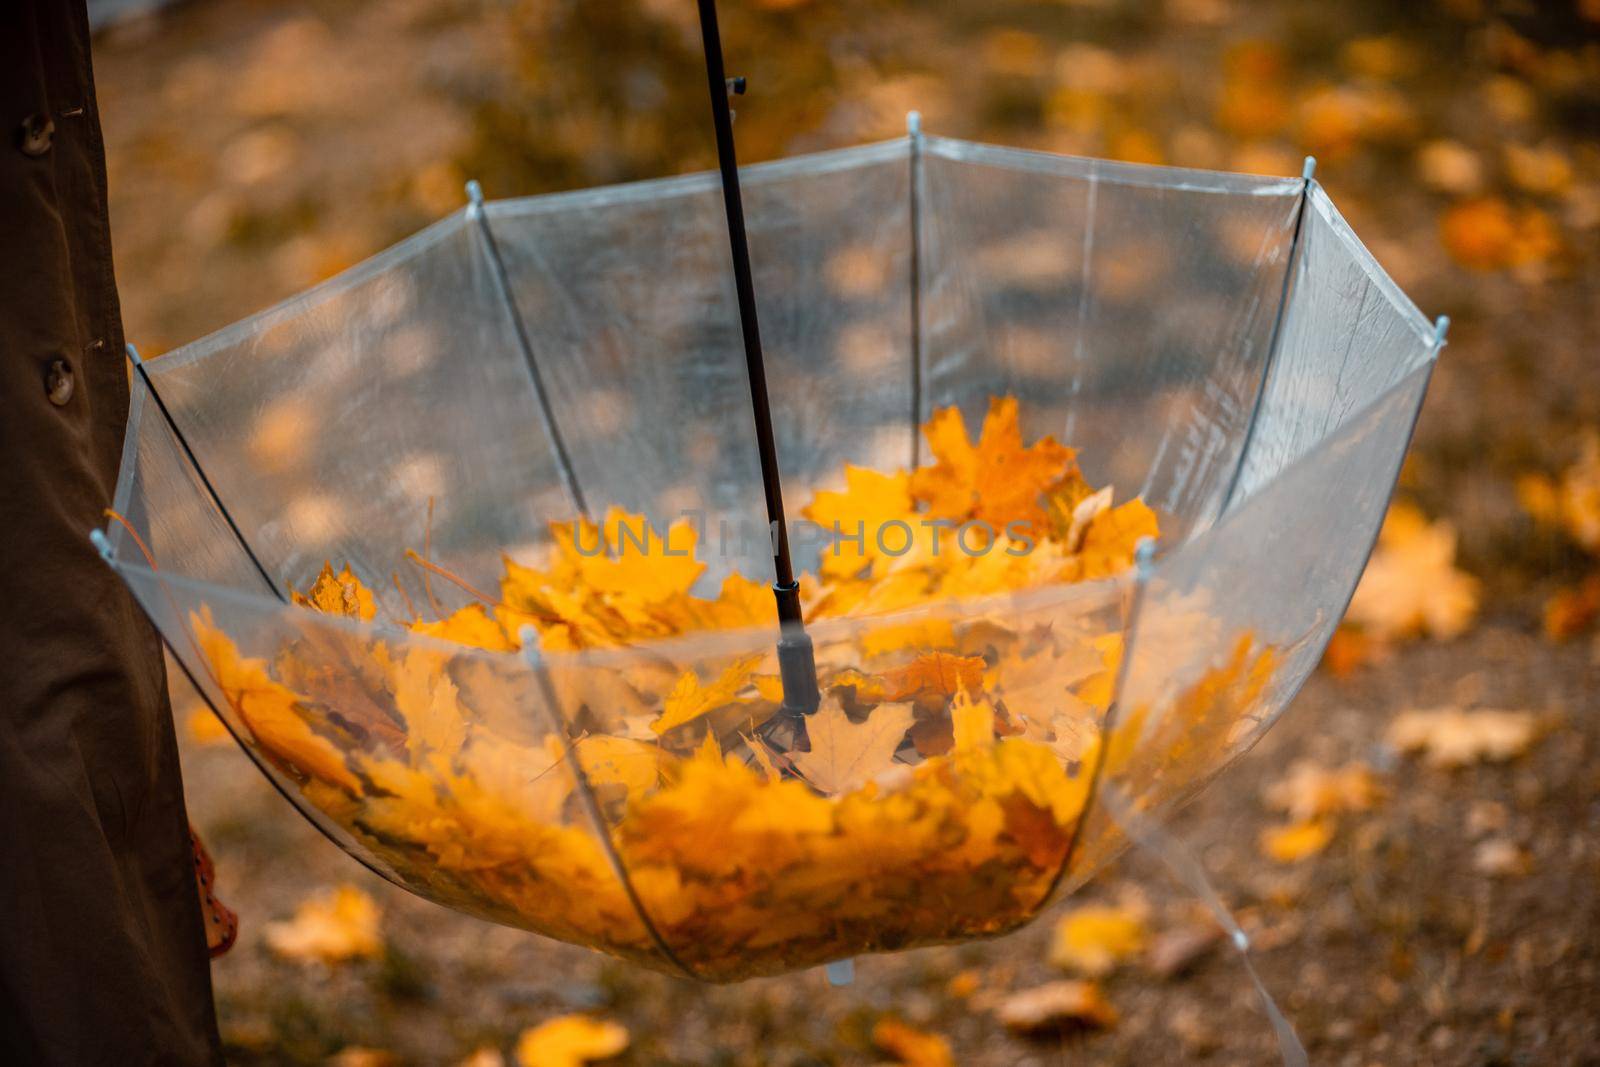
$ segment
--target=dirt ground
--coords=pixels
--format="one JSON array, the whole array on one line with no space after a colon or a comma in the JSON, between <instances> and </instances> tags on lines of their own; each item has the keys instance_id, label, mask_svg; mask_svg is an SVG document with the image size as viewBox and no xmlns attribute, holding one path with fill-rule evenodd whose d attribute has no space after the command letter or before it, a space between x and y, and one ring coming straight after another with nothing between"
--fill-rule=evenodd
<instances>
[{"instance_id":1,"label":"dirt ground","mask_svg":"<svg viewBox=\"0 0 1600 1067\"><path fill-rule=\"evenodd\" d=\"M1484 582L1483 618L1457 641L1411 645L1342 679L1320 672L1268 738L1186 811L1176 825L1256 942L1258 966L1318 1064L1600 1064L1600 646L1591 634L1555 644L1539 632L1542 598L1596 570L1595 561L1532 523L1516 504L1516 478L1571 462L1579 429L1600 419L1600 10L1589 0L1545 4L1072 0L983 4L760 0L724 6L731 65L753 78L738 132L748 161L897 135L911 106L940 134L1131 159L1292 174L1307 151L1350 223L1423 310L1455 319L1404 479L1405 493L1461 532L1461 564ZM113 226L128 335L149 355L175 347L328 276L459 206L466 176L502 197L704 167L711 145L698 126L703 92L688 2L218 0L185 4L105 30L95 53L110 160ZM523 1027L578 1010L622 1021L633 1037L621 1064L844 1064L880 1062L869 1032L887 1014L947 1037L960 1064L1277 1062L1276 1044L1236 956L1214 948L1174 977L1131 965L1105 981L1121 1022L1105 1032L1028 1041L1009 1035L984 1008L985 997L1059 976L1045 961L1049 922L995 942L861 960L854 985L833 990L818 972L727 987L699 987L444 911L380 882L315 834L233 748L184 742L190 812L216 854L223 895L243 915L242 942L214 967L222 1031L237 1063L316 1063L352 1045L387 1050L406 1063L454 1063L481 1046L507 1050ZM1300 756L1329 765L1360 758L1379 769L1388 798L1345 822L1325 852L1293 866L1264 860L1256 840L1271 820L1260 793ZM1521 759L1444 773L1396 757L1381 741L1398 711L1453 704L1541 713L1544 734ZM315 889L353 882L381 902L386 947L381 959L331 968L280 961L265 950L260 931ZM1082 899L1146 898L1157 930L1192 921L1194 898L1137 851L1097 878ZM1488 875L1474 859L1489 837L1524 850L1517 870ZM979 994L955 997L949 979L975 971ZM1465 208L1469 234L1446 223Z\"/></svg>"}]
</instances>

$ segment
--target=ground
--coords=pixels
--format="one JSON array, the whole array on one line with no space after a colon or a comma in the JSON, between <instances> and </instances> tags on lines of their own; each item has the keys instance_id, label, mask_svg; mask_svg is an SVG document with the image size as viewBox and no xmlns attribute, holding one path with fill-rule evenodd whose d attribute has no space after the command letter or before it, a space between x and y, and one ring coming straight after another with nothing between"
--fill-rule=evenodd
<instances>
[{"instance_id":1,"label":"ground","mask_svg":"<svg viewBox=\"0 0 1600 1067\"><path fill-rule=\"evenodd\" d=\"M935 133L1132 159L1290 174L1314 151L1323 183L1375 254L1425 311L1456 320L1421 421L1402 491L1461 533L1460 564L1483 582L1482 618L1458 639L1409 644L1340 678L1320 671L1268 738L1184 812L1177 825L1255 941L1260 971L1319 1064L1600 1062L1600 726L1595 717L1600 648L1589 633L1558 643L1540 633L1543 598L1595 571L1593 560L1519 509L1517 477L1571 463L1581 428L1600 420L1600 144L1600 14L1591 0L1527 6L1460 0L1408 5L1087 0L977 5L766 1L724 5L731 65L753 79L738 128L747 160L898 135L912 106ZM674 115L700 115L702 91L687 0L605 4L415 0L351 4L217 0L117 25L96 40L119 276L129 337L153 356L299 290L457 208L468 175L499 197L704 167L710 140ZM1172 978L1130 964L1104 983L1121 1022L1103 1033L1030 1042L1005 1033L985 1000L1059 975L1045 962L1050 920L1002 941L860 961L855 985L831 990L819 972L719 988L695 986L441 910L381 883L316 835L233 750L190 741L183 707L185 782L194 819L216 854L223 894L243 915L242 943L214 966L222 1031L237 1062L316 1062L353 1045L387 1050L409 1063L453 1063L481 1046L507 1050L522 1028L575 1010L619 1020L633 1037L621 1064L872 1063L871 1027L886 1014L947 1037L960 1064L1276 1062L1276 1045L1237 957L1214 949ZM1260 794L1301 757L1329 766L1360 758L1379 770L1388 798L1344 820L1326 851L1287 866L1262 857L1257 836L1274 820ZM1397 756L1382 743L1390 719L1404 709L1458 704L1539 712L1543 735L1518 759L1446 772ZM261 932L316 888L352 882L379 900L385 949L376 960L328 967L283 961L266 951ZM1150 855L1131 853L1071 902L1146 897L1157 929L1190 924L1194 901ZM1478 862L1485 839L1526 852L1497 875ZM958 998L948 980L974 970L979 991Z\"/></svg>"}]
</instances>

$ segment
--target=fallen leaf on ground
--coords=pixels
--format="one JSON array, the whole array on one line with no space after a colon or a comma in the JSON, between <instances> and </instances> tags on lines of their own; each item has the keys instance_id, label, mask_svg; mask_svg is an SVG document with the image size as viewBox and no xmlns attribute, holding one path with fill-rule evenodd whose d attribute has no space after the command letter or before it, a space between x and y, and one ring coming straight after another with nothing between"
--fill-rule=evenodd
<instances>
[{"instance_id":1,"label":"fallen leaf on ground","mask_svg":"<svg viewBox=\"0 0 1600 1067\"><path fill-rule=\"evenodd\" d=\"M1474 850L1473 866L1477 872L1493 877L1518 877L1528 874L1531 869L1531 857L1513 841L1503 838L1493 838L1480 843Z\"/></svg>"},{"instance_id":2,"label":"fallen leaf on ground","mask_svg":"<svg viewBox=\"0 0 1600 1067\"><path fill-rule=\"evenodd\" d=\"M955 1060L949 1042L941 1036L923 1031L892 1018L879 1019L873 1028L872 1039L874 1046L906 1067L954 1067Z\"/></svg>"},{"instance_id":3,"label":"fallen leaf on ground","mask_svg":"<svg viewBox=\"0 0 1600 1067\"><path fill-rule=\"evenodd\" d=\"M327 1060L328 1067L398 1067L401 1061L394 1053L385 1050L359 1046L352 1046L342 1049Z\"/></svg>"},{"instance_id":4,"label":"fallen leaf on ground","mask_svg":"<svg viewBox=\"0 0 1600 1067\"><path fill-rule=\"evenodd\" d=\"M1455 567L1456 531L1447 521L1430 523L1419 509L1403 501L1393 505L1385 519L1379 539L1346 616L1378 641L1427 636L1445 640L1463 634L1478 612L1478 581Z\"/></svg>"},{"instance_id":5,"label":"fallen leaf on ground","mask_svg":"<svg viewBox=\"0 0 1600 1067\"><path fill-rule=\"evenodd\" d=\"M584 1014L572 1014L558 1017L523 1031L516 1043L515 1056L520 1067L579 1067L616 1056L628 1048L630 1037L628 1031L619 1023L598 1020Z\"/></svg>"},{"instance_id":6,"label":"fallen leaf on ground","mask_svg":"<svg viewBox=\"0 0 1600 1067\"><path fill-rule=\"evenodd\" d=\"M1041 1036L1079 1029L1106 1029L1115 1025L1118 1019L1116 1011L1104 998L1095 984L1087 981L1061 980L1007 995L999 1001L995 1009L996 1016L1006 1028L1020 1034Z\"/></svg>"},{"instance_id":7,"label":"fallen leaf on ground","mask_svg":"<svg viewBox=\"0 0 1600 1067\"><path fill-rule=\"evenodd\" d=\"M380 953L382 945L379 929L380 913L375 901L367 894L351 885L343 885L305 901L290 920L266 924L263 935L270 950L283 957L303 961L337 962L362 957L373 957Z\"/></svg>"},{"instance_id":8,"label":"fallen leaf on ground","mask_svg":"<svg viewBox=\"0 0 1600 1067\"><path fill-rule=\"evenodd\" d=\"M1517 482L1518 501L1537 522L1562 529L1576 544L1592 554L1600 555L1600 430L1590 428L1583 433L1578 458L1554 479L1538 474L1525 475Z\"/></svg>"},{"instance_id":9,"label":"fallen leaf on ground","mask_svg":"<svg viewBox=\"0 0 1600 1067\"><path fill-rule=\"evenodd\" d=\"M1207 954L1221 940L1221 931L1215 924L1207 922L1195 922L1160 932L1151 942L1145 958L1147 968L1158 977L1169 979L1182 974Z\"/></svg>"},{"instance_id":10,"label":"fallen leaf on ground","mask_svg":"<svg viewBox=\"0 0 1600 1067\"><path fill-rule=\"evenodd\" d=\"M1395 717L1386 734L1387 742L1402 753L1421 752L1429 765L1446 768L1459 767L1482 761L1502 762L1524 753L1534 738L1538 722L1531 712L1495 710L1464 711L1458 708L1448 707L1429 710L1409 710Z\"/></svg>"},{"instance_id":11,"label":"fallen leaf on ground","mask_svg":"<svg viewBox=\"0 0 1600 1067\"><path fill-rule=\"evenodd\" d=\"M1353 762L1339 768L1327 768L1308 760L1300 760L1292 764L1286 776L1265 789L1264 798L1270 809L1285 812L1292 821L1302 823L1321 817L1368 810L1381 794L1381 786L1369 768L1362 762Z\"/></svg>"},{"instance_id":12,"label":"fallen leaf on ground","mask_svg":"<svg viewBox=\"0 0 1600 1067\"><path fill-rule=\"evenodd\" d=\"M1536 207L1514 208L1498 197L1480 197L1459 202L1446 209L1439 221L1441 242L1460 266L1475 270L1492 271L1537 264L1552 257L1559 250L1560 241L1550 217Z\"/></svg>"},{"instance_id":13,"label":"fallen leaf on ground","mask_svg":"<svg viewBox=\"0 0 1600 1067\"><path fill-rule=\"evenodd\" d=\"M1600 617L1600 574L1591 575L1575 586L1557 591L1546 600L1543 610L1543 631L1548 638L1555 641L1569 640L1591 628Z\"/></svg>"},{"instance_id":14,"label":"fallen leaf on ground","mask_svg":"<svg viewBox=\"0 0 1600 1067\"><path fill-rule=\"evenodd\" d=\"M1294 822L1265 830L1260 836L1260 848L1265 855L1279 863L1294 863L1321 852L1330 842L1334 833L1334 822L1329 819L1314 819L1303 822Z\"/></svg>"},{"instance_id":15,"label":"fallen leaf on ground","mask_svg":"<svg viewBox=\"0 0 1600 1067\"><path fill-rule=\"evenodd\" d=\"M981 985L981 976L977 970L968 969L959 972L951 977L946 986L947 995L956 999L966 999L976 994Z\"/></svg>"},{"instance_id":16,"label":"fallen leaf on ground","mask_svg":"<svg viewBox=\"0 0 1600 1067\"><path fill-rule=\"evenodd\" d=\"M1052 964L1092 977L1100 977L1112 971L1118 964L1142 951L1148 939L1143 916L1132 908L1103 905L1084 905L1066 914L1056 923L1049 959Z\"/></svg>"}]
</instances>

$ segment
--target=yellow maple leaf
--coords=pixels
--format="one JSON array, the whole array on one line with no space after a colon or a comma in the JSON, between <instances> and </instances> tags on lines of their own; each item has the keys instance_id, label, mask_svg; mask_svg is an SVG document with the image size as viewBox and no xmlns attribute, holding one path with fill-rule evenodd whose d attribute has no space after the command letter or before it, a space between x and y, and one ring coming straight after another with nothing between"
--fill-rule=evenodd
<instances>
[{"instance_id":1,"label":"yellow maple leaf","mask_svg":"<svg viewBox=\"0 0 1600 1067\"><path fill-rule=\"evenodd\" d=\"M301 697L269 676L264 660L242 657L233 642L216 626L207 606L189 616L199 647L223 693L263 752L275 763L297 777L310 776L336 785L353 793L360 792L360 782L348 768L341 750L327 739L316 733L299 711Z\"/></svg>"},{"instance_id":2,"label":"yellow maple leaf","mask_svg":"<svg viewBox=\"0 0 1600 1067\"><path fill-rule=\"evenodd\" d=\"M1058 578L1071 581L1089 581L1118 574L1132 566L1140 541L1157 538L1159 531L1158 516L1141 500L1136 498L1120 505L1102 510L1086 523L1078 550L1063 561Z\"/></svg>"},{"instance_id":3,"label":"yellow maple leaf","mask_svg":"<svg viewBox=\"0 0 1600 1067\"><path fill-rule=\"evenodd\" d=\"M395 661L392 674L395 708L403 718L406 730L406 746L414 765L427 753L438 752L448 758L460 750L467 736L468 722L458 700L458 689L444 669L446 659L438 653L424 649L409 649Z\"/></svg>"},{"instance_id":4,"label":"yellow maple leaf","mask_svg":"<svg viewBox=\"0 0 1600 1067\"><path fill-rule=\"evenodd\" d=\"M650 728L659 735L696 720L710 712L734 703L739 693L753 682L755 672L765 658L765 653L755 653L737 660L727 668L710 685L703 685L693 670L685 672L665 699L662 714L650 723Z\"/></svg>"},{"instance_id":5,"label":"yellow maple leaf","mask_svg":"<svg viewBox=\"0 0 1600 1067\"><path fill-rule=\"evenodd\" d=\"M372 594L345 565L336 575L331 566L331 561L325 561L324 566L312 585L305 594L290 590L292 603L325 613L370 621L376 613L376 603Z\"/></svg>"},{"instance_id":6,"label":"yellow maple leaf","mask_svg":"<svg viewBox=\"0 0 1600 1067\"><path fill-rule=\"evenodd\" d=\"M1449 522L1430 523L1417 507L1402 501L1394 504L1386 517L1377 544L1349 608L1347 617L1379 640L1424 636L1447 639L1463 633L1474 619L1478 605L1478 580L1455 568L1456 534Z\"/></svg>"},{"instance_id":7,"label":"yellow maple leaf","mask_svg":"<svg viewBox=\"0 0 1600 1067\"><path fill-rule=\"evenodd\" d=\"M952 696L962 689L977 690L981 687L985 664L981 657L963 656L941 652L929 652L917 657L907 665L887 671L881 676L883 701L902 701L926 695Z\"/></svg>"},{"instance_id":8,"label":"yellow maple leaf","mask_svg":"<svg viewBox=\"0 0 1600 1067\"><path fill-rule=\"evenodd\" d=\"M507 652L516 650L517 646L508 636L504 627L480 604L471 603L434 622L416 621L409 628L414 632L485 650Z\"/></svg>"},{"instance_id":9,"label":"yellow maple leaf","mask_svg":"<svg viewBox=\"0 0 1600 1067\"><path fill-rule=\"evenodd\" d=\"M520 1067L580 1067L617 1056L628 1048L631 1039L626 1028L615 1022L598 1020L584 1014L571 1014L559 1017L523 1031L516 1042L515 1056Z\"/></svg>"},{"instance_id":10,"label":"yellow maple leaf","mask_svg":"<svg viewBox=\"0 0 1600 1067\"><path fill-rule=\"evenodd\" d=\"M354 886L342 885L331 891L315 896L302 903L289 920L267 924L262 930L267 947L280 956L301 961L338 962L356 958L377 956L382 950L379 908L371 897Z\"/></svg>"},{"instance_id":11,"label":"yellow maple leaf","mask_svg":"<svg viewBox=\"0 0 1600 1067\"><path fill-rule=\"evenodd\" d=\"M1014 521L1033 531L1040 528L1048 518L1042 503L1044 496L1065 479L1076 476L1075 453L1047 435L1030 446L1023 446L1016 398L992 398L977 444L970 442L959 408L952 407L936 412L923 429L936 462L911 474L910 488L914 498L926 504L931 516L954 521L982 520L1001 533Z\"/></svg>"},{"instance_id":12,"label":"yellow maple leaf","mask_svg":"<svg viewBox=\"0 0 1600 1067\"><path fill-rule=\"evenodd\" d=\"M686 519L672 525L664 537L643 517L614 507L608 511L603 524L606 552L581 554L579 567L585 583L597 591L623 596L647 603L664 601L685 594L705 570L705 565L695 559L697 535L694 525Z\"/></svg>"},{"instance_id":13,"label":"yellow maple leaf","mask_svg":"<svg viewBox=\"0 0 1600 1067\"><path fill-rule=\"evenodd\" d=\"M590 783L595 786L617 785L634 794L643 794L658 784L667 754L656 744L626 738L596 735L580 739L575 746L580 765Z\"/></svg>"},{"instance_id":14,"label":"yellow maple leaf","mask_svg":"<svg viewBox=\"0 0 1600 1067\"><path fill-rule=\"evenodd\" d=\"M1090 904L1078 907L1064 915L1055 926L1049 957L1051 964L1092 977L1100 977L1110 972L1118 964L1142 951L1148 937L1143 915L1132 907Z\"/></svg>"},{"instance_id":15,"label":"yellow maple leaf","mask_svg":"<svg viewBox=\"0 0 1600 1067\"><path fill-rule=\"evenodd\" d=\"M871 711L862 723L852 722L835 696L825 698L818 712L807 717L806 725L811 747L809 751L793 753L791 759L796 769L814 786L825 793L838 794L861 788L891 766L896 751L914 720L910 704L880 704Z\"/></svg>"},{"instance_id":16,"label":"yellow maple leaf","mask_svg":"<svg viewBox=\"0 0 1600 1067\"><path fill-rule=\"evenodd\" d=\"M886 549L899 549L899 541L888 542L887 523L904 522L915 535L924 530L914 510L910 490L910 475L903 471L888 474L848 464L845 468L846 488L842 491L820 491L802 511L803 515L824 529L834 539L822 552L820 571L825 578L853 578L876 560L887 557Z\"/></svg>"}]
</instances>

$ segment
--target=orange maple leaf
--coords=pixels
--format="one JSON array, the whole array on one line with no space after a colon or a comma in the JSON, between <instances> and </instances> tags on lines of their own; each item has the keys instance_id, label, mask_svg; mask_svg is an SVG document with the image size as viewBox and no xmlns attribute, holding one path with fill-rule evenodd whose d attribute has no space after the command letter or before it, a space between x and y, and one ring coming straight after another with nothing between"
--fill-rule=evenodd
<instances>
[{"instance_id":1,"label":"orange maple leaf","mask_svg":"<svg viewBox=\"0 0 1600 1067\"><path fill-rule=\"evenodd\" d=\"M993 398L976 446L970 441L959 408L951 407L936 413L923 430L937 462L912 473L910 486L913 497L927 505L931 516L959 522L982 520L1003 534L1011 523L1024 523L1028 532L1039 529L1048 519L1041 501L1046 493L1076 472L1075 452L1046 435L1030 447L1023 446L1015 397Z\"/></svg>"}]
</instances>

